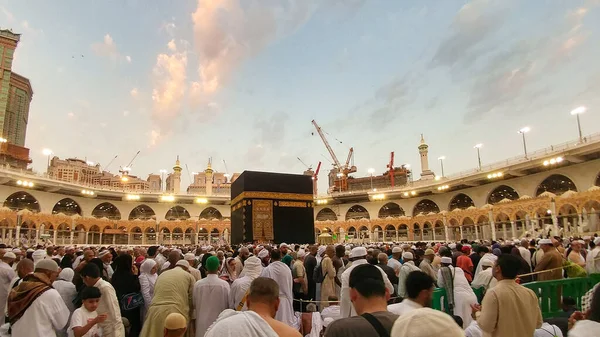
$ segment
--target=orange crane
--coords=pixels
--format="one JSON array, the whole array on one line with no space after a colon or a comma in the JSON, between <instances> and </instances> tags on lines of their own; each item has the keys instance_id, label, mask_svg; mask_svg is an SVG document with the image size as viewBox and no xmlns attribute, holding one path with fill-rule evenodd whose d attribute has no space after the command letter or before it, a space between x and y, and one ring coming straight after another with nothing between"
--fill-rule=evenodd
<instances>
[{"instance_id":1,"label":"orange crane","mask_svg":"<svg viewBox=\"0 0 600 337\"><path fill-rule=\"evenodd\" d=\"M395 171L394 168L394 153L392 150L390 157L390 161L387 167L389 170L390 180L391 186L393 189L395 183L394 178Z\"/></svg>"},{"instance_id":2,"label":"orange crane","mask_svg":"<svg viewBox=\"0 0 600 337\"><path fill-rule=\"evenodd\" d=\"M321 166L321 162L319 161L315 172L312 177L313 181L313 195L316 196L317 196L318 179L318 175L320 171Z\"/></svg>"},{"instance_id":3,"label":"orange crane","mask_svg":"<svg viewBox=\"0 0 600 337\"><path fill-rule=\"evenodd\" d=\"M347 160L344 166L341 164L326 138L321 128L314 119L312 123L316 129L319 135L326 147L328 151L334 162L334 169L335 173L334 182L334 190L342 191L346 191L348 188L348 174L358 171L355 165L349 166L350 162L353 157L353 149L351 147L348 155Z\"/></svg>"}]
</instances>

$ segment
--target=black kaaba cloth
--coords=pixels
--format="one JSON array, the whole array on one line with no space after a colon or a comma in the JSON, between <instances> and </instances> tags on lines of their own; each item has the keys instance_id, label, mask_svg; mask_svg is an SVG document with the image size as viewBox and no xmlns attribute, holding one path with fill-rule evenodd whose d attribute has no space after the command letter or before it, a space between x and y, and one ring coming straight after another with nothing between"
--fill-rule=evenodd
<instances>
[{"instance_id":1,"label":"black kaaba cloth","mask_svg":"<svg viewBox=\"0 0 600 337\"><path fill-rule=\"evenodd\" d=\"M312 176L250 171L244 171L231 185L231 242L235 244L254 242L295 243L314 243L313 183Z\"/></svg>"}]
</instances>

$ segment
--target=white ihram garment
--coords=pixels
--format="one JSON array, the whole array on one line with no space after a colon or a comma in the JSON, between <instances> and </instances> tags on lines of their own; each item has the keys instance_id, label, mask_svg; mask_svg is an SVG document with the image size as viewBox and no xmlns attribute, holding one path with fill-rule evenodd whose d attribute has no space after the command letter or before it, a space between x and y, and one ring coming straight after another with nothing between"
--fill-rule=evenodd
<instances>
[{"instance_id":1,"label":"white ihram garment","mask_svg":"<svg viewBox=\"0 0 600 337\"><path fill-rule=\"evenodd\" d=\"M193 293L193 302L195 310L196 328L196 337L203 337L206 331L217 319L220 313L229 307L229 293L230 287L228 283L220 278L215 274L208 274L206 278L200 280L195 283Z\"/></svg>"},{"instance_id":2,"label":"white ihram garment","mask_svg":"<svg viewBox=\"0 0 600 337\"><path fill-rule=\"evenodd\" d=\"M263 270L260 276L270 278L276 281L279 286L279 293L280 303L275 319L293 327L297 326L297 320L294 314L293 307L293 294L292 290L293 282L291 270L289 266L279 261L274 261L265 268Z\"/></svg>"},{"instance_id":3,"label":"white ihram garment","mask_svg":"<svg viewBox=\"0 0 600 337\"><path fill-rule=\"evenodd\" d=\"M205 337L279 337L278 335L263 318L253 311L241 311L239 312L229 309L222 312L215 323L211 326L204 336Z\"/></svg>"},{"instance_id":4,"label":"white ihram garment","mask_svg":"<svg viewBox=\"0 0 600 337\"><path fill-rule=\"evenodd\" d=\"M54 289L49 289L36 298L20 319L16 323L12 325L12 337L56 337L55 331L59 331L66 327L69 322L70 313L58 291Z\"/></svg>"},{"instance_id":5,"label":"white ihram garment","mask_svg":"<svg viewBox=\"0 0 600 337\"><path fill-rule=\"evenodd\" d=\"M468 327L473 319L471 315L472 311L471 304L477 304L477 298L473 290L467 280L462 269L449 266L453 275L454 283L453 281L454 289L454 300L455 304L454 309L454 314L462 318L463 322L463 327ZM444 280L442 276L442 270L438 271L438 284L440 288L444 288L446 282L451 280Z\"/></svg>"},{"instance_id":6,"label":"white ihram garment","mask_svg":"<svg viewBox=\"0 0 600 337\"><path fill-rule=\"evenodd\" d=\"M10 265L0 260L0 313L4 313L7 304L8 296L11 290L9 288L12 281L17 275ZM0 317L0 325L4 324L5 318L3 314Z\"/></svg>"}]
</instances>

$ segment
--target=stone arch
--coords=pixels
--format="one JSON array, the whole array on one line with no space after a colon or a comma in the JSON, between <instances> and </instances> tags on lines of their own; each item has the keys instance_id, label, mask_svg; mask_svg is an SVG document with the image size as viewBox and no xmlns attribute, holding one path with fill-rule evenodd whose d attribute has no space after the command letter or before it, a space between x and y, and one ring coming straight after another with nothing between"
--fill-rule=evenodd
<instances>
[{"instance_id":1,"label":"stone arch","mask_svg":"<svg viewBox=\"0 0 600 337\"><path fill-rule=\"evenodd\" d=\"M316 221L328 221L326 220L333 221L337 221L337 216L333 210L327 207L322 209L317 213L316 217Z\"/></svg>"},{"instance_id":2,"label":"stone arch","mask_svg":"<svg viewBox=\"0 0 600 337\"><path fill-rule=\"evenodd\" d=\"M523 233L528 230L526 221L527 217L527 213L523 210L519 210L519 211L515 213L515 230L517 234L517 237L520 237L522 233Z\"/></svg>"},{"instance_id":3,"label":"stone arch","mask_svg":"<svg viewBox=\"0 0 600 337\"><path fill-rule=\"evenodd\" d=\"M109 202L105 202L97 205L92 211L91 215L96 218L107 218L111 220L121 220L121 214L118 208L113 204Z\"/></svg>"},{"instance_id":4,"label":"stone arch","mask_svg":"<svg viewBox=\"0 0 600 337\"><path fill-rule=\"evenodd\" d=\"M499 212L501 213L496 214L495 223L496 236L497 238L501 238L505 240L509 239L511 236L509 231L510 231L511 222L510 217L509 215L503 212Z\"/></svg>"},{"instance_id":5,"label":"stone arch","mask_svg":"<svg viewBox=\"0 0 600 337\"><path fill-rule=\"evenodd\" d=\"M155 218L155 213L153 209L147 205L146 204L142 204L137 206L130 212L128 219L131 220L139 219L140 220L149 220Z\"/></svg>"},{"instance_id":6,"label":"stone arch","mask_svg":"<svg viewBox=\"0 0 600 337\"><path fill-rule=\"evenodd\" d=\"M493 189L488 196L487 201L488 204L495 204L505 199L512 200L518 200L519 196L518 192L513 188L507 185L500 185Z\"/></svg>"},{"instance_id":7,"label":"stone arch","mask_svg":"<svg viewBox=\"0 0 600 337\"><path fill-rule=\"evenodd\" d=\"M173 244L183 244L184 240L184 233L182 228L180 227L175 227L172 232L171 237L172 235L172 240Z\"/></svg>"},{"instance_id":8,"label":"stone arch","mask_svg":"<svg viewBox=\"0 0 600 337\"><path fill-rule=\"evenodd\" d=\"M443 240L445 239L444 226L443 221L441 220L437 220L434 225L434 239L437 240Z\"/></svg>"},{"instance_id":9,"label":"stone arch","mask_svg":"<svg viewBox=\"0 0 600 337\"><path fill-rule=\"evenodd\" d=\"M211 241L218 241L220 238L220 233L218 229L216 227L212 229L210 233Z\"/></svg>"},{"instance_id":10,"label":"stone arch","mask_svg":"<svg viewBox=\"0 0 600 337\"><path fill-rule=\"evenodd\" d=\"M576 207L570 204L566 203L560 208L557 215L558 225L559 227L564 229L565 232L570 232L574 230L579 223L579 219Z\"/></svg>"},{"instance_id":11,"label":"stone arch","mask_svg":"<svg viewBox=\"0 0 600 337\"><path fill-rule=\"evenodd\" d=\"M360 205L356 204L351 207L350 207L346 213L345 218L346 221L352 219L358 220L359 219L370 219L370 217L369 213L366 209L366 208Z\"/></svg>"},{"instance_id":12,"label":"stone arch","mask_svg":"<svg viewBox=\"0 0 600 337\"><path fill-rule=\"evenodd\" d=\"M418 241L422 240L422 234L421 227L419 223L414 223L413 226L413 239L414 241Z\"/></svg>"},{"instance_id":13,"label":"stone arch","mask_svg":"<svg viewBox=\"0 0 600 337\"><path fill-rule=\"evenodd\" d=\"M165 220L169 221L180 220L186 220L190 218L191 217L189 212L184 207L177 205L170 208L165 215Z\"/></svg>"},{"instance_id":14,"label":"stone arch","mask_svg":"<svg viewBox=\"0 0 600 337\"><path fill-rule=\"evenodd\" d=\"M391 217L395 218L397 217L404 216L405 212L401 206L396 203L392 202L389 202L382 206L379 210L378 214L378 218L386 218Z\"/></svg>"},{"instance_id":15,"label":"stone arch","mask_svg":"<svg viewBox=\"0 0 600 337\"><path fill-rule=\"evenodd\" d=\"M385 233L384 233L382 228L378 225L374 225L372 228L373 237L372 240L379 242L383 241Z\"/></svg>"},{"instance_id":16,"label":"stone arch","mask_svg":"<svg viewBox=\"0 0 600 337\"><path fill-rule=\"evenodd\" d=\"M413 216L415 216L421 213L425 214L432 213L439 213L440 209L438 205L434 202L429 199L422 199L414 206L413 211Z\"/></svg>"},{"instance_id":17,"label":"stone arch","mask_svg":"<svg viewBox=\"0 0 600 337\"><path fill-rule=\"evenodd\" d=\"M185 229L184 238L184 244L195 244L196 239L195 241L196 236L195 233L195 229L192 227L188 227Z\"/></svg>"},{"instance_id":18,"label":"stone arch","mask_svg":"<svg viewBox=\"0 0 600 337\"><path fill-rule=\"evenodd\" d=\"M384 232L384 241L390 242L391 241L396 241L396 230L395 226L391 224L387 224L385 227Z\"/></svg>"},{"instance_id":19,"label":"stone arch","mask_svg":"<svg viewBox=\"0 0 600 337\"><path fill-rule=\"evenodd\" d=\"M409 238L409 229L407 224L400 224L398 227L398 237L400 241L407 241Z\"/></svg>"},{"instance_id":20,"label":"stone arch","mask_svg":"<svg viewBox=\"0 0 600 337\"><path fill-rule=\"evenodd\" d=\"M475 224L474 220L470 217L464 217L462 221L462 235L461 239L475 240L476 239L475 228Z\"/></svg>"},{"instance_id":21,"label":"stone arch","mask_svg":"<svg viewBox=\"0 0 600 337\"><path fill-rule=\"evenodd\" d=\"M424 241L428 241L433 239L432 230L432 225L429 221L425 221L427 222L423 223L422 230L422 240Z\"/></svg>"},{"instance_id":22,"label":"stone arch","mask_svg":"<svg viewBox=\"0 0 600 337\"><path fill-rule=\"evenodd\" d=\"M355 227L353 226L351 226L347 228L347 232L350 239L356 238L357 232Z\"/></svg>"},{"instance_id":23,"label":"stone arch","mask_svg":"<svg viewBox=\"0 0 600 337\"><path fill-rule=\"evenodd\" d=\"M582 214L583 220L584 232L594 232L599 230L600 224L600 203L596 200L589 200L583 205Z\"/></svg>"},{"instance_id":24,"label":"stone arch","mask_svg":"<svg viewBox=\"0 0 600 337\"><path fill-rule=\"evenodd\" d=\"M359 227L358 232L358 238L360 239L364 239L368 238L370 234L369 235L369 230L367 226L363 225Z\"/></svg>"},{"instance_id":25,"label":"stone arch","mask_svg":"<svg viewBox=\"0 0 600 337\"><path fill-rule=\"evenodd\" d=\"M452 218L448 220L448 227L449 239L455 241L461 240L460 239L460 225L458 220L454 218Z\"/></svg>"},{"instance_id":26,"label":"stone arch","mask_svg":"<svg viewBox=\"0 0 600 337\"><path fill-rule=\"evenodd\" d=\"M5 200L3 206L11 209L15 211L19 211L25 209L35 213L40 212L40 206L38 200L31 194L27 192L23 191L18 191L8 196Z\"/></svg>"},{"instance_id":27,"label":"stone arch","mask_svg":"<svg viewBox=\"0 0 600 337\"><path fill-rule=\"evenodd\" d=\"M158 243L157 242L157 235L156 231L154 227L150 226L145 229L143 233L145 243L148 244Z\"/></svg>"},{"instance_id":28,"label":"stone arch","mask_svg":"<svg viewBox=\"0 0 600 337\"><path fill-rule=\"evenodd\" d=\"M57 202L54 206L52 210L52 214L57 214L61 213L70 216L77 214L81 216L82 212L80 205L74 200L70 198L63 198Z\"/></svg>"},{"instance_id":29,"label":"stone arch","mask_svg":"<svg viewBox=\"0 0 600 337\"><path fill-rule=\"evenodd\" d=\"M207 229L205 228L200 228L198 231L198 235L199 241L206 242L210 241L209 240L209 233Z\"/></svg>"},{"instance_id":30,"label":"stone arch","mask_svg":"<svg viewBox=\"0 0 600 337\"><path fill-rule=\"evenodd\" d=\"M459 193L453 197L449 203L448 210L451 211L455 209L466 209L470 207L475 207L475 204L471 197L463 193Z\"/></svg>"},{"instance_id":31,"label":"stone arch","mask_svg":"<svg viewBox=\"0 0 600 337\"><path fill-rule=\"evenodd\" d=\"M569 178L564 175L560 174L552 174L546 178L537 186L535 195L538 196L544 192L548 192L552 193L556 195L560 195L567 191L571 190L577 192L577 188L574 182Z\"/></svg>"},{"instance_id":32,"label":"stone arch","mask_svg":"<svg viewBox=\"0 0 600 337\"><path fill-rule=\"evenodd\" d=\"M100 237L100 235L101 231L99 226L97 225L93 225L89 228L88 235L88 239L87 244L97 245L101 244Z\"/></svg>"},{"instance_id":33,"label":"stone arch","mask_svg":"<svg viewBox=\"0 0 600 337\"><path fill-rule=\"evenodd\" d=\"M130 244L137 245L141 245L143 241L143 239L144 233L140 227L136 226L129 230L128 237L126 236L120 235L117 237L117 241L125 239L128 239L129 242L124 242ZM122 244L124 243L118 242L116 243L118 244ZM122 227L125 228L127 227Z\"/></svg>"},{"instance_id":34,"label":"stone arch","mask_svg":"<svg viewBox=\"0 0 600 337\"><path fill-rule=\"evenodd\" d=\"M220 211L213 207L207 207L200 213L199 218L201 219L212 220L214 219L220 220L224 219Z\"/></svg>"},{"instance_id":35,"label":"stone arch","mask_svg":"<svg viewBox=\"0 0 600 337\"><path fill-rule=\"evenodd\" d=\"M65 245L70 243L70 239L71 231L70 226L66 223L63 222L56 227L57 237L56 241L57 241L55 244Z\"/></svg>"}]
</instances>

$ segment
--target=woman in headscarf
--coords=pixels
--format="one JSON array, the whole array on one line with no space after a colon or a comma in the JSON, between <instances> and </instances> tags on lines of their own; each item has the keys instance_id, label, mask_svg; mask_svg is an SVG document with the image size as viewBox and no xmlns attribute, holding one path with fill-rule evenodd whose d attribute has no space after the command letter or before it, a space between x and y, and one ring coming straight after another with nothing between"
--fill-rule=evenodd
<instances>
[{"instance_id":1,"label":"woman in headscarf","mask_svg":"<svg viewBox=\"0 0 600 337\"><path fill-rule=\"evenodd\" d=\"M69 310L71 315L75 309L74 300L77 296L77 291L75 286L72 281L74 276L74 271L70 268L64 268L60 273L56 280L52 284L53 288L57 290L65 304ZM62 331L57 331L57 335L60 337L67 337L67 326Z\"/></svg>"},{"instance_id":2,"label":"woman in headscarf","mask_svg":"<svg viewBox=\"0 0 600 337\"><path fill-rule=\"evenodd\" d=\"M227 258L221 271L219 277L220 278L226 281L230 284L234 281L237 277L235 273L235 262L234 258L230 257L228 258Z\"/></svg>"},{"instance_id":3,"label":"woman in headscarf","mask_svg":"<svg viewBox=\"0 0 600 337\"><path fill-rule=\"evenodd\" d=\"M140 265L140 272L139 281L141 288L142 295L144 299L144 306L142 316L143 320L147 311L150 306L152 299L154 295L154 288L156 281L158 277L157 271L158 269L158 265L156 261L152 259L147 259Z\"/></svg>"},{"instance_id":4,"label":"woman in headscarf","mask_svg":"<svg viewBox=\"0 0 600 337\"><path fill-rule=\"evenodd\" d=\"M133 337L138 337L141 330L141 325L140 312L143 305L143 297L141 293L141 287L138 278L133 271L133 259L131 255L126 254L122 254L114 261L115 270L111 280L111 283L114 288L118 300L120 305L121 316L127 318L130 324L130 330L128 336Z\"/></svg>"}]
</instances>

